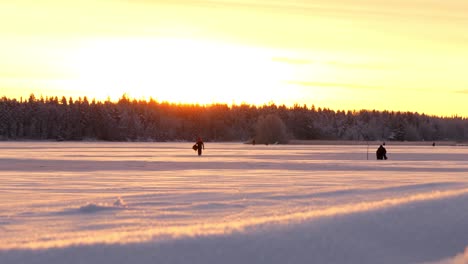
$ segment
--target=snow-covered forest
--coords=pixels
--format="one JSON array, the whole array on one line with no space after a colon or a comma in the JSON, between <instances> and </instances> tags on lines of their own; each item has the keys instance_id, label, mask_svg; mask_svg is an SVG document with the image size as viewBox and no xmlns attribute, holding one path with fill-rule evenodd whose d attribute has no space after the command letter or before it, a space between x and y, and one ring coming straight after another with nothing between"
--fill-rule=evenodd
<instances>
[{"instance_id":1,"label":"snow-covered forest","mask_svg":"<svg viewBox=\"0 0 468 264\"><path fill-rule=\"evenodd\" d=\"M314 139L341 140L373 140L424 141L447 140L463 141L468 139L468 119L460 117L439 117L416 113L367 110L353 111L336 111L325 108L320 108L297 105L293 107L279 106L272 104L257 106L244 104L229 106L224 104L202 105L173 104L154 100L132 100L125 95L120 98L118 102L89 100L85 97L76 99L63 97L38 98L32 95L27 100L12 99L4 97L0 99L0 139L7 140L33 139L38 140L89 140L126 141L191 141L199 134L207 141L245 141L254 139L259 143L281 143L291 139L307 140Z\"/></svg>"}]
</instances>

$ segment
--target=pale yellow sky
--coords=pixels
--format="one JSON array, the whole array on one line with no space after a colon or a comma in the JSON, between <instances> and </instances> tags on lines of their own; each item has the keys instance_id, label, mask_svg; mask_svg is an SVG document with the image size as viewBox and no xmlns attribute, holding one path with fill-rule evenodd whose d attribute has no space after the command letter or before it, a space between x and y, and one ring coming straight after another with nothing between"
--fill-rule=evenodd
<instances>
[{"instance_id":1,"label":"pale yellow sky","mask_svg":"<svg viewBox=\"0 0 468 264\"><path fill-rule=\"evenodd\" d=\"M28 1L24 0L8 1L0 0L0 95L12 97L27 96L31 93L46 95L85 96L98 99L117 98L126 93L137 98L146 97L181 102L267 103L272 102L291 105L295 103L340 109L365 109L415 111L427 114L468 116L468 107L464 106L468 98L468 15L468 0L322 0L276 1L220 0L204 1L174 0L170 1L130 0L73 1L63 0Z\"/></svg>"}]
</instances>

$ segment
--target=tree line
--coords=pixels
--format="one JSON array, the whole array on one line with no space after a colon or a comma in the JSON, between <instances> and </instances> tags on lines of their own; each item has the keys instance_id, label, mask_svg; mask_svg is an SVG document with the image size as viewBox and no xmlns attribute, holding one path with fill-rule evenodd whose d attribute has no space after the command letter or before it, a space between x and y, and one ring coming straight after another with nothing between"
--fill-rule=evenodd
<instances>
[{"instance_id":1,"label":"tree line","mask_svg":"<svg viewBox=\"0 0 468 264\"><path fill-rule=\"evenodd\" d=\"M76 99L63 97L38 97L32 94L27 100L12 99L4 97L0 98L0 140L90 140L121 141L191 141L200 136L207 141L247 141L254 140L258 143L286 143L289 139L308 140L318 139L331 140L363 140L434 141L445 140L464 141L468 139L468 119L460 117L441 117L409 112L379 111L373 110L347 111L337 111L313 106L299 105L288 107L283 105L267 104L260 106L245 104L229 106L225 104L200 105L196 104L177 104L157 101L153 99L147 100L130 99L124 94L117 102L89 100L85 97Z\"/></svg>"}]
</instances>

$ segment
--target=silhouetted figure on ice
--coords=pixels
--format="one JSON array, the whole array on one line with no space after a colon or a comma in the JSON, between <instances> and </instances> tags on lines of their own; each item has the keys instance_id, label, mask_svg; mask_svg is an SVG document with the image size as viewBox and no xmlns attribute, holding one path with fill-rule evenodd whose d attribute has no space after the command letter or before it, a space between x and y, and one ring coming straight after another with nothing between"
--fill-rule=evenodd
<instances>
[{"instance_id":1,"label":"silhouetted figure on ice","mask_svg":"<svg viewBox=\"0 0 468 264\"><path fill-rule=\"evenodd\" d=\"M377 160L387 160L387 156L386 155L387 152L384 146L383 148L383 145L380 145L376 152L376 156Z\"/></svg>"},{"instance_id":2,"label":"silhouetted figure on ice","mask_svg":"<svg viewBox=\"0 0 468 264\"><path fill-rule=\"evenodd\" d=\"M201 156L202 154L202 148L204 151L204 144L202 139L200 138L202 137L198 137L196 142L194 146L193 147L194 150L198 151L198 156Z\"/></svg>"}]
</instances>

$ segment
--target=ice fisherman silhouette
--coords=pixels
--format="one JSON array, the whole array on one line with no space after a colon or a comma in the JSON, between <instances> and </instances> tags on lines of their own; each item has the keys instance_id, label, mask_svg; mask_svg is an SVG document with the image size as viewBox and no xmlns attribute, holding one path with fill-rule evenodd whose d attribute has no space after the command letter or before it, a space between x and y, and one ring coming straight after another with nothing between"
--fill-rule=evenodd
<instances>
[{"instance_id":1,"label":"ice fisherman silhouette","mask_svg":"<svg viewBox=\"0 0 468 264\"><path fill-rule=\"evenodd\" d=\"M201 137L197 137L196 143L193 145L193 149L196 151L198 151L198 156L201 156L202 154L202 148L204 151L204 143Z\"/></svg>"},{"instance_id":2,"label":"ice fisherman silhouette","mask_svg":"<svg viewBox=\"0 0 468 264\"><path fill-rule=\"evenodd\" d=\"M387 156L386 155L387 152L384 146L383 148L383 145L380 145L376 152L376 156L377 160L385 160L383 159L387 160Z\"/></svg>"}]
</instances>

